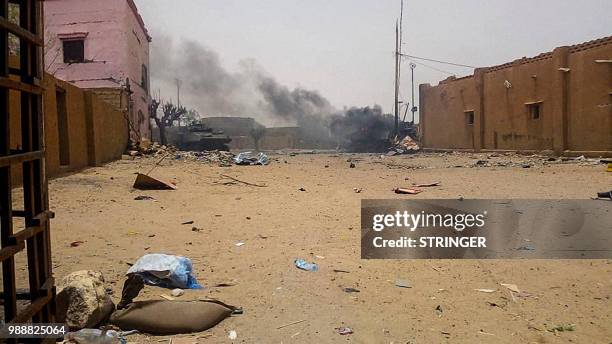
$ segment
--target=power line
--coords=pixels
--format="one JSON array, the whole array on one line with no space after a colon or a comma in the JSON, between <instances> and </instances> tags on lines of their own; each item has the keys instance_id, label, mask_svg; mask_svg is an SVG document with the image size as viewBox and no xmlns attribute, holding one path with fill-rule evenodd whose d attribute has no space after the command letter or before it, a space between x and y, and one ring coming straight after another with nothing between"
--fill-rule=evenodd
<instances>
[{"instance_id":1,"label":"power line","mask_svg":"<svg viewBox=\"0 0 612 344\"><path fill-rule=\"evenodd\" d=\"M477 69L478 67L461 64L443 61L432 59L414 56L402 53L401 56L404 57L420 60L428 61L433 62L450 65L462 67Z\"/></svg>"},{"instance_id":2,"label":"power line","mask_svg":"<svg viewBox=\"0 0 612 344\"><path fill-rule=\"evenodd\" d=\"M442 73L454 76L456 76L456 73L449 72L426 64L424 63L415 61L415 60L410 59L408 60L414 63L425 67Z\"/></svg>"}]
</instances>

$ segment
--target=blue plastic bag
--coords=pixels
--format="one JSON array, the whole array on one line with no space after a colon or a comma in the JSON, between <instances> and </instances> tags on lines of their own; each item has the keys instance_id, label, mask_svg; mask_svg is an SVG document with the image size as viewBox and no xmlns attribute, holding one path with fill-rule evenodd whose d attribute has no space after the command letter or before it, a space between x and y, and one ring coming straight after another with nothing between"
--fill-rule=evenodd
<instances>
[{"instance_id":1,"label":"blue plastic bag","mask_svg":"<svg viewBox=\"0 0 612 344\"><path fill-rule=\"evenodd\" d=\"M309 263L302 259L296 259L294 262L295 266L299 269L307 271L315 272L318 271L318 265L315 263Z\"/></svg>"},{"instance_id":2,"label":"blue plastic bag","mask_svg":"<svg viewBox=\"0 0 612 344\"><path fill-rule=\"evenodd\" d=\"M193 269L191 260L186 257L162 254L149 254L142 257L128 270L127 275L134 274L140 275L143 279L145 284L155 286L172 289L176 288L187 289L201 289L202 287L198 282L193 274Z\"/></svg>"}]
</instances>

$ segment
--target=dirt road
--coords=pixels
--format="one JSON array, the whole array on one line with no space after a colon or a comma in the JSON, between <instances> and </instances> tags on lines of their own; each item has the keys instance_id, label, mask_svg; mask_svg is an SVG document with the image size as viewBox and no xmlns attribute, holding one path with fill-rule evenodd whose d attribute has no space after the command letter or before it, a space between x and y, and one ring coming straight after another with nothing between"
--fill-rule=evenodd
<instances>
[{"instance_id":1,"label":"dirt road","mask_svg":"<svg viewBox=\"0 0 612 344\"><path fill-rule=\"evenodd\" d=\"M181 299L212 297L244 308L245 314L228 319L208 332L191 336L175 336L175 343L229 343L228 332L235 329L238 343L607 343L612 339L612 261L511 261L479 260L451 261L365 261L360 259L360 199L370 198L591 198L599 191L612 189L612 175L601 165L579 163L523 166L525 157L458 154L426 154L415 157L399 156L313 154L309 155L274 155L272 164L264 167L217 167L196 162L166 161L151 175L175 181L179 190L143 192L131 189L134 173L148 171L156 159L121 161L50 181L51 206L57 218L52 222L54 267L57 278L75 270L90 269L102 271L114 292L113 299L118 302L127 265L147 253L172 253L192 258L199 281L207 287L201 291L188 291ZM441 185L416 196L394 195L392 188L440 180ZM292 265L296 257L319 263L319 272L302 272ZM499 283L513 283L533 296L515 299ZM139 299L156 298L169 291L148 287ZM553 333L547 330L563 324L575 324L575 332ZM156 343L165 337L131 336L131 342ZM221 174L267 187L255 187L232 182ZM352 327L354 334L341 337L333 328ZM397 278L410 281L411 289L395 287ZM156 201L135 201L138 195L152 196ZM356 288L360 293L345 293L341 287ZM477 288L496 289L494 293L476 292ZM236 286L217 288L218 283L230 283ZM84 241L79 247L69 247L73 241ZM302 320L306 321L279 329L283 325ZM348 158L357 165L349 169ZM194 225L180 225L193 219Z\"/></svg>"}]
</instances>

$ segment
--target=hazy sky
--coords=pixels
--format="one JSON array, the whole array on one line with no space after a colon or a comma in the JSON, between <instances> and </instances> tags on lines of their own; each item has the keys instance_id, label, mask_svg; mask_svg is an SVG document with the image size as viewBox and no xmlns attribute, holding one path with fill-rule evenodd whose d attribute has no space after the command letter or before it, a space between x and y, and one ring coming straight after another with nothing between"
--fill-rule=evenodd
<instances>
[{"instance_id":1,"label":"hazy sky","mask_svg":"<svg viewBox=\"0 0 612 344\"><path fill-rule=\"evenodd\" d=\"M394 25L399 14L400 0L135 0L156 45L156 36L169 36L175 40L188 39L197 41L218 53L224 67L230 71L238 70L240 60L253 59L280 83L292 88L297 86L317 90L336 107L381 104L385 111L391 111L393 100L393 71ZM476 66L494 65L551 50L556 46L573 44L605 36L612 35L612 0L405 0L404 25L404 53ZM449 75L418 65L415 74L415 83L436 83ZM410 96L409 67L405 62L401 95L408 101ZM424 62L434 67L461 75L470 74L471 70ZM154 90L161 87L163 94L173 93L168 86L155 85L156 70L152 70Z\"/></svg>"}]
</instances>

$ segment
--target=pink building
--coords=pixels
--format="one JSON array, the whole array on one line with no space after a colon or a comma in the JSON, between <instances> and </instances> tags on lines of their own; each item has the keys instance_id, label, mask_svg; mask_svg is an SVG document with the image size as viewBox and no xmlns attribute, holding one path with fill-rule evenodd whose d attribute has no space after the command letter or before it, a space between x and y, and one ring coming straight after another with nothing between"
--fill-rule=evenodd
<instances>
[{"instance_id":1,"label":"pink building","mask_svg":"<svg viewBox=\"0 0 612 344\"><path fill-rule=\"evenodd\" d=\"M45 0L44 5L45 33L45 70L57 78L67 81L81 88L93 90L104 99L126 113L130 121L131 134L132 138L150 137L150 123L148 119L148 107L151 101L149 80L149 46L151 39L133 0Z\"/></svg>"}]
</instances>

